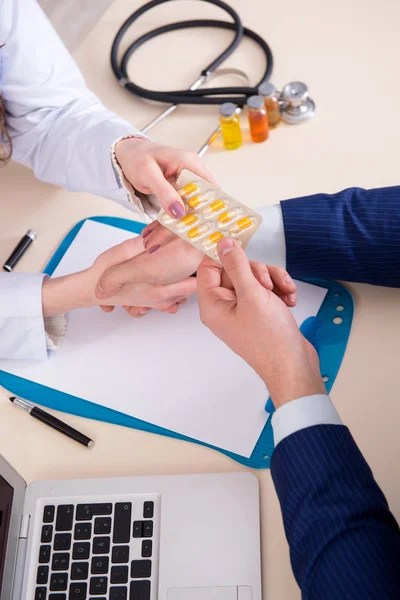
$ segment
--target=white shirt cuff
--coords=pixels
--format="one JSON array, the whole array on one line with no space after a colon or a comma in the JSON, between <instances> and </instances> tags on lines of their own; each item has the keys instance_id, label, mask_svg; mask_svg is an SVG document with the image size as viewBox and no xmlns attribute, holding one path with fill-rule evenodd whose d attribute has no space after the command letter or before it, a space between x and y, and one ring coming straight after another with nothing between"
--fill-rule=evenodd
<instances>
[{"instance_id":1,"label":"white shirt cuff","mask_svg":"<svg viewBox=\"0 0 400 600\"><path fill-rule=\"evenodd\" d=\"M263 222L246 247L246 253L249 259L263 262L265 264L270 264L280 266L286 269L286 249L284 227L283 216L280 204L274 205L257 209L263 218Z\"/></svg>"},{"instance_id":2,"label":"white shirt cuff","mask_svg":"<svg viewBox=\"0 0 400 600\"><path fill-rule=\"evenodd\" d=\"M282 440L296 432L312 426L324 424L330 424L341 425L342 422L328 395L321 394L304 397L291 401L277 409L272 418L272 425L273 429L275 446L277 446Z\"/></svg>"}]
</instances>

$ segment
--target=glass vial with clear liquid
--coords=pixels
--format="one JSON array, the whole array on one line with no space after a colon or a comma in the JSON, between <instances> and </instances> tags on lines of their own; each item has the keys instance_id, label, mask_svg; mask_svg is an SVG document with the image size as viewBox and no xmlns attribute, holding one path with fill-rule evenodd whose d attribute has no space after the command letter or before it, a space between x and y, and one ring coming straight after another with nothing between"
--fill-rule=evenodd
<instances>
[{"instance_id":1,"label":"glass vial with clear liquid","mask_svg":"<svg viewBox=\"0 0 400 600\"><path fill-rule=\"evenodd\" d=\"M267 111L265 107L264 100L261 96L256 95L249 97L247 102L250 131L251 137L253 142L258 143L266 141L269 136L269 129L268 124Z\"/></svg>"},{"instance_id":2,"label":"glass vial with clear liquid","mask_svg":"<svg viewBox=\"0 0 400 600\"><path fill-rule=\"evenodd\" d=\"M237 108L235 104L228 102L222 104L220 108L220 119L221 131L223 139L224 147L229 150L233 150L239 148L242 144L242 137L239 116L236 112Z\"/></svg>"},{"instance_id":3,"label":"glass vial with clear liquid","mask_svg":"<svg viewBox=\"0 0 400 600\"><path fill-rule=\"evenodd\" d=\"M263 98L267 112L268 123L270 128L274 128L279 124L281 119L278 95L274 86L274 85L268 82L265 82L260 85L258 89L259 93Z\"/></svg>"}]
</instances>

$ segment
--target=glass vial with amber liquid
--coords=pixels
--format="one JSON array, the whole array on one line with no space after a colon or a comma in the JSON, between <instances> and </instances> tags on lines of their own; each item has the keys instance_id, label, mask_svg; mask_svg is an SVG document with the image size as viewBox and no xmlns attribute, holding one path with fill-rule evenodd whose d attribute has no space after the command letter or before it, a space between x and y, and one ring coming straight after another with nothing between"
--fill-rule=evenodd
<instances>
[{"instance_id":1,"label":"glass vial with amber liquid","mask_svg":"<svg viewBox=\"0 0 400 600\"><path fill-rule=\"evenodd\" d=\"M220 108L220 119L221 131L223 139L224 147L229 150L233 150L239 148L242 144L242 137L239 116L236 111L237 108L235 104L228 102L222 104Z\"/></svg>"},{"instance_id":2,"label":"glass vial with amber liquid","mask_svg":"<svg viewBox=\"0 0 400 600\"><path fill-rule=\"evenodd\" d=\"M259 94L263 97L265 106L267 111L268 124L270 129L275 128L279 124L281 119L279 103L279 98L276 89L273 84L268 82L264 82L259 86L258 90Z\"/></svg>"},{"instance_id":3,"label":"glass vial with amber liquid","mask_svg":"<svg viewBox=\"0 0 400 600\"><path fill-rule=\"evenodd\" d=\"M269 131L267 113L263 98L257 95L249 97L247 102L250 131L251 137L253 142L258 143L266 141L269 135Z\"/></svg>"}]
</instances>

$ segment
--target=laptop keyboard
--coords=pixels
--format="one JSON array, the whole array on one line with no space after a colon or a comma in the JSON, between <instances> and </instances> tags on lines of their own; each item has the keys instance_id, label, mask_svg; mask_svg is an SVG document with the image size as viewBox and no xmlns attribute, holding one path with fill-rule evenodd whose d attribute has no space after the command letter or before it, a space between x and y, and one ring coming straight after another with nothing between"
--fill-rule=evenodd
<instances>
[{"instance_id":1,"label":"laptop keyboard","mask_svg":"<svg viewBox=\"0 0 400 600\"><path fill-rule=\"evenodd\" d=\"M155 522L158 497L154 495L151 500L141 496L133 501L109 503L91 503L47 505L43 509L34 600L151 600L154 581L153 571Z\"/></svg>"}]
</instances>

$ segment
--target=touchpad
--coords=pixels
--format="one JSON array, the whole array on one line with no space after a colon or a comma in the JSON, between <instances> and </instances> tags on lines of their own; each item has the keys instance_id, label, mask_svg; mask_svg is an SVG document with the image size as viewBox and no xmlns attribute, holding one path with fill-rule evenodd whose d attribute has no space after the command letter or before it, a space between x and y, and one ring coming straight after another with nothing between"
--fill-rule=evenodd
<instances>
[{"instance_id":1,"label":"touchpad","mask_svg":"<svg viewBox=\"0 0 400 600\"><path fill-rule=\"evenodd\" d=\"M232 587L213 587L179 588L172 588L168 590L168 600L253 600L252 588L247 586L234 586Z\"/></svg>"}]
</instances>

